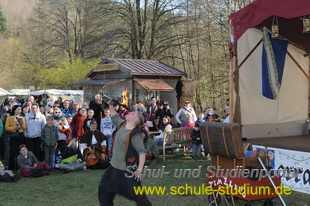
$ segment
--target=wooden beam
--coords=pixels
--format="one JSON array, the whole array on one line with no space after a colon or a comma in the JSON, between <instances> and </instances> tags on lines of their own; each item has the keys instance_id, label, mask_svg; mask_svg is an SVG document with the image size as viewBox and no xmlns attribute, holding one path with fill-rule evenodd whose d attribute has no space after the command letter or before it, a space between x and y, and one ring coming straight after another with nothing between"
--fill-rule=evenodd
<instances>
[{"instance_id":1,"label":"wooden beam","mask_svg":"<svg viewBox=\"0 0 310 206\"><path fill-rule=\"evenodd\" d=\"M290 53L287 49L287 53L288 55L293 61L297 66L302 73L309 79L310 79L310 77L300 65Z\"/></svg>"},{"instance_id":2,"label":"wooden beam","mask_svg":"<svg viewBox=\"0 0 310 206\"><path fill-rule=\"evenodd\" d=\"M235 71L236 73L246 61L256 49L260 44L261 42L262 44L263 39L263 37L255 46L248 54L245 58L240 64Z\"/></svg>"}]
</instances>

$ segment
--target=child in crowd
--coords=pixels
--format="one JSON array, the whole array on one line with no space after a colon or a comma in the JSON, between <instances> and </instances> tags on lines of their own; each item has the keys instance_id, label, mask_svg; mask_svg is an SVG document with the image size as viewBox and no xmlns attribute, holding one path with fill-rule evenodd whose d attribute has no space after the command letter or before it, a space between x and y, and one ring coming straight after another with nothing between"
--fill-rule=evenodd
<instances>
[{"instance_id":1,"label":"child in crowd","mask_svg":"<svg viewBox=\"0 0 310 206\"><path fill-rule=\"evenodd\" d=\"M196 159L195 158L197 152L198 158L199 161L201 159L202 145L200 130L199 125L200 124L196 123L194 129L191 133L192 143L193 150L192 151L192 159Z\"/></svg>"},{"instance_id":2,"label":"child in crowd","mask_svg":"<svg viewBox=\"0 0 310 206\"><path fill-rule=\"evenodd\" d=\"M115 132L116 126L113 124L110 113L110 108L109 110L108 108L104 110L104 113L105 117L101 119L100 131L104 134L107 139L108 147L108 151L109 153L112 146L112 137L114 130Z\"/></svg>"},{"instance_id":3,"label":"child in crowd","mask_svg":"<svg viewBox=\"0 0 310 206\"><path fill-rule=\"evenodd\" d=\"M69 140L69 142L62 155L62 160L60 164L59 168L65 172L75 171L82 170L86 170L86 163L83 159L83 157L80 151L77 147L77 140L74 138L73 138Z\"/></svg>"},{"instance_id":4,"label":"child in crowd","mask_svg":"<svg viewBox=\"0 0 310 206\"><path fill-rule=\"evenodd\" d=\"M90 130L90 123L93 122L91 121L95 119L93 117L94 115L94 111L93 109L89 109L87 114L87 118L84 120L84 134L85 132Z\"/></svg>"},{"instance_id":5,"label":"child in crowd","mask_svg":"<svg viewBox=\"0 0 310 206\"><path fill-rule=\"evenodd\" d=\"M47 123L42 130L41 137L42 140L44 145L44 149L45 163L49 165L51 167L53 167L54 163L54 157L56 145L59 137L58 132L58 128L54 125L53 120L55 119L51 116L47 116Z\"/></svg>"},{"instance_id":6,"label":"child in crowd","mask_svg":"<svg viewBox=\"0 0 310 206\"><path fill-rule=\"evenodd\" d=\"M200 123L205 122L204 116L205 118L204 113L200 113L195 123Z\"/></svg>"},{"instance_id":7,"label":"child in crowd","mask_svg":"<svg viewBox=\"0 0 310 206\"><path fill-rule=\"evenodd\" d=\"M195 125L194 118L192 116L188 116L188 122L183 126L186 127L194 127Z\"/></svg>"},{"instance_id":8,"label":"child in crowd","mask_svg":"<svg viewBox=\"0 0 310 206\"><path fill-rule=\"evenodd\" d=\"M210 111L207 115L207 120L205 121L210 122L218 122L218 119L217 121L216 116L214 112Z\"/></svg>"}]
</instances>

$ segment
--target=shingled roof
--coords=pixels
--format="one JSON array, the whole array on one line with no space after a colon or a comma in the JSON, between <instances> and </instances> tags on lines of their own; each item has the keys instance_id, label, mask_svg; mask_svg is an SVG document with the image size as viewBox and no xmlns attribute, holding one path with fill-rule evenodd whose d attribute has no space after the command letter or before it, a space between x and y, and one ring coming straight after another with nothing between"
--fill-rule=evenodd
<instances>
[{"instance_id":1,"label":"shingled roof","mask_svg":"<svg viewBox=\"0 0 310 206\"><path fill-rule=\"evenodd\" d=\"M155 60L130 59L108 58L106 58L98 65L107 64L113 64L113 63L118 65L119 70L130 73L132 75L141 75L172 76L186 76L187 78L187 73L184 72L179 70L159 61ZM92 73L95 71L91 72Z\"/></svg>"}]
</instances>

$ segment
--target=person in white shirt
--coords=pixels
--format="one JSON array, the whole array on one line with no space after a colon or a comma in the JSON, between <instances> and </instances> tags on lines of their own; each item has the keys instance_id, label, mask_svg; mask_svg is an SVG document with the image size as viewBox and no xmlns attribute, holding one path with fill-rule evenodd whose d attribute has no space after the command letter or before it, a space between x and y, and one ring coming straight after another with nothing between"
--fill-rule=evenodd
<instances>
[{"instance_id":1,"label":"person in white shirt","mask_svg":"<svg viewBox=\"0 0 310 206\"><path fill-rule=\"evenodd\" d=\"M32 104L30 113L27 115L25 117L27 129L24 131L25 139L26 144L29 150L33 152L33 153L40 162L41 159L41 148L40 146L42 141L40 137L43 129L46 123L46 119L44 115L43 114L39 112L39 107L37 103L33 103L35 104Z\"/></svg>"},{"instance_id":2,"label":"person in white shirt","mask_svg":"<svg viewBox=\"0 0 310 206\"><path fill-rule=\"evenodd\" d=\"M113 124L110 113L110 108L109 110L108 108L104 110L104 113L105 117L101 119L100 127L100 131L104 134L107 139L108 151L109 152L112 146L112 137L114 130L115 132L116 126Z\"/></svg>"}]
</instances>

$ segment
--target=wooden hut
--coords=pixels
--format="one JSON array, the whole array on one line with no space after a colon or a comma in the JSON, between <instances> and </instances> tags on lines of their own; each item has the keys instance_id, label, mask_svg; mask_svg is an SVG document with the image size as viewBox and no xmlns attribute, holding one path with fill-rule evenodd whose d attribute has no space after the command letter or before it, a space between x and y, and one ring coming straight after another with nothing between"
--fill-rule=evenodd
<instances>
[{"instance_id":1,"label":"wooden hut","mask_svg":"<svg viewBox=\"0 0 310 206\"><path fill-rule=\"evenodd\" d=\"M112 98L120 98L125 91L129 101L129 105L141 101L147 104L151 97L156 96L160 101L165 100L169 101L171 107L176 110L182 106L187 99L193 102L193 85L191 80L186 79L187 75L186 73L159 61L153 60L141 60L109 58L106 58L86 75L90 80L72 83L71 85L77 85L84 90L84 101L91 101L98 92L98 91L102 90L104 95L106 95Z\"/></svg>"}]
</instances>

